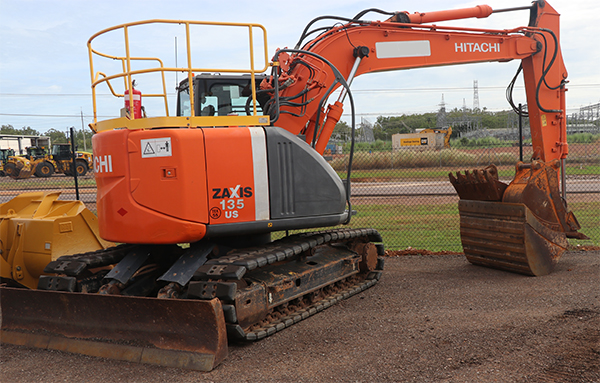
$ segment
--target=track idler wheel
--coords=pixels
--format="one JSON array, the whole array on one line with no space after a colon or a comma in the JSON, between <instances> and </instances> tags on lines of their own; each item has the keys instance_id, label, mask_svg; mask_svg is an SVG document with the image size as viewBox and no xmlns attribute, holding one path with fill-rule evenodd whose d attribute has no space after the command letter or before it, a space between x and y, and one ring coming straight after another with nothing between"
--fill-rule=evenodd
<instances>
[{"instance_id":1,"label":"track idler wheel","mask_svg":"<svg viewBox=\"0 0 600 383\"><path fill-rule=\"evenodd\" d=\"M369 272L375 270L378 260L377 248L375 244L371 243L356 243L353 247L354 251L361 255L361 260L359 263L359 265L361 272Z\"/></svg>"}]
</instances>

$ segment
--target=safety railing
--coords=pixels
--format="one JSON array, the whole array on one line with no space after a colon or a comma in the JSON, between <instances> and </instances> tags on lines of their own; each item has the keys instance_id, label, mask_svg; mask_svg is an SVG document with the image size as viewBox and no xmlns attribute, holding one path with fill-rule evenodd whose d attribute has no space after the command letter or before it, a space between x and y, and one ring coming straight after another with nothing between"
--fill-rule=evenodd
<instances>
[{"instance_id":1,"label":"safety railing","mask_svg":"<svg viewBox=\"0 0 600 383\"><path fill-rule=\"evenodd\" d=\"M123 24L105 29L95 34L87 42L90 65L94 120L90 126L95 132L117 128L140 129L146 128L150 125L154 127L177 126L186 126L190 127L224 125L269 125L269 116L258 115L256 104L256 91L255 74L265 72L269 66L266 29L260 24L171 20L156 19ZM216 116L202 117L195 114L193 86L189 86L191 116L169 116L169 109L165 76L167 72L187 73L188 84L193 84L194 73L229 73L250 74L251 78L252 100L252 114L247 116L232 116L220 117ZM248 33L249 66L242 68L216 68L197 66L192 62L191 28L202 26L236 27L246 28ZM137 118L134 112L123 117L99 121L98 114L97 87L105 83L113 96L125 98L129 95L133 95L134 83L134 76L148 73L159 73L162 81L162 92L145 94L144 97L163 98L165 110L163 117L151 117L152 121L148 121L145 117ZM155 57L139 57L131 55L130 32L133 28L150 24L164 24L181 25L185 30L185 48L186 62L184 67L166 67L162 59ZM98 37L122 29L124 40L125 55L121 56L104 53L93 48L92 44ZM121 62L122 72L109 74L95 70L94 60L96 56ZM255 64L255 49L254 38L257 31L263 35L262 41L263 45L264 65L257 68ZM123 93L118 93L112 80L123 79ZM147 63L148 67L140 69L133 69L132 63ZM130 108L133 109L133 97L130 101ZM150 66L151 62L156 62L155 66Z\"/></svg>"}]
</instances>

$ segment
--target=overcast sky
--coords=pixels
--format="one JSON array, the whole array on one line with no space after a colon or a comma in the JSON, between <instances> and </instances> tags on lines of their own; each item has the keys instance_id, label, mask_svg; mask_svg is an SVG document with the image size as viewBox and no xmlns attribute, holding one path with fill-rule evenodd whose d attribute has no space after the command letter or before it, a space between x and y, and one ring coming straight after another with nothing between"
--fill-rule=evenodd
<instances>
[{"instance_id":1,"label":"overcast sky","mask_svg":"<svg viewBox=\"0 0 600 383\"><path fill-rule=\"evenodd\" d=\"M28 126L42 132L52 128L64 130L71 126L82 128L81 113L85 127L92 119L91 82L86 42L96 32L122 23L151 19L159 19L249 22L261 24L267 29L268 53L270 58L276 48L293 47L307 23L315 17L326 15L351 17L366 8L377 8L387 11L423 12L468 7L487 3L495 9L530 5L528 0L461 1L457 0L422 0L418 2L379 0L366 1L340 0L290 2L154 0L103 1L63 0L0 0L0 125ZM443 96L447 108L461 108L463 104L473 107L473 81L478 80L480 106L493 110L509 110L503 91L518 68L518 61L506 63L488 63L363 75L352 84L358 116L374 121L378 115L395 115L438 111ZM581 107L600 102L600 51L597 39L600 35L600 3L596 0L557 0L549 2L561 15L561 43L569 78L567 108L569 115ZM494 14L486 19L460 20L444 24L502 30L528 24L528 12ZM160 56L175 59L175 35L168 32L160 37L168 43L154 43L155 50L162 50ZM212 60L230 62L236 49L233 43L222 52L209 54ZM523 91L516 91L516 102L525 102ZM386 17L371 13L365 19L382 19ZM170 81L168 91L173 92L176 80ZM183 50L182 41L178 40L178 49Z\"/></svg>"}]
</instances>

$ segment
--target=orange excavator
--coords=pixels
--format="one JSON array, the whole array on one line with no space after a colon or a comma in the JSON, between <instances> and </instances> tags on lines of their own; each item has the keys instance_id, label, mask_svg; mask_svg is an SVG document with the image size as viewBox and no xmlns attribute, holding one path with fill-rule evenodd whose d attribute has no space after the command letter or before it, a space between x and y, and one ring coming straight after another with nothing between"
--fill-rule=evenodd
<instances>
[{"instance_id":1,"label":"orange excavator","mask_svg":"<svg viewBox=\"0 0 600 383\"><path fill-rule=\"evenodd\" d=\"M517 178L507 187L498 181L494 168L450 177L460 196L461 236L470 262L536 275L548 273L566 246L566 235L577 235L578 225L559 195L558 177L568 151L565 126L565 88L567 75L559 47L559 14L543 0L524 8L493 10L488 6L428 13L389 13L369 8L352 18L321 17L308 24L294 49L281 49L261 68L257 68L252 44L262 32L266 51L266 33L261 25L154 20L119 25L94 35L88 42L95 116L97 87L105 83L116 96L125 98L123 117L93 122L94 171L98 187L97 204L100 237L122 245L58 258L47 265L36 290L2 286L2 341L147 363L210 370L227 356L227 340L258 340L275 333L377 283L383 271L383 241L376 229L321 229L349 223L353 213L350 201L350 165L344 183L321 156L347 101L354 108L350 85L355 77L369 72L520 59L526 87L534 153L531 164L517 164ZM223 68L218 75L214 69L192 65L190 30L204 25L241 28L248 31L251 57L248 68ZM128 35L133 28L161 23L185 27L188 64L185 69L165 67L160 59L131 56ZM474 17L485 18L493 13L526 9L530 12L529 26L499 30L439 26L430 23ZM165 115L146 118L141 109L142 93L134 87L134 79L147 73L162 74L163 91L142 96L165 99ZM125 56L99 52L91 46L97 37L115 32L125 36ZM164 73L183 71L188 75L178 85L177 116L169 116ZM124 71L113 75L96 71L94 57L120 61ZM270 233L321 227L273 240ZM385 14L386 21L366 21L365 16L373 11ZM311 29L315 21L332 20L332 27ZM115 81L122 81L124 93L116 93ZM493 238L499 231L506 240L504 244ZM327 105L336 88L337 100Z\"/></svg>"}]
</instances>

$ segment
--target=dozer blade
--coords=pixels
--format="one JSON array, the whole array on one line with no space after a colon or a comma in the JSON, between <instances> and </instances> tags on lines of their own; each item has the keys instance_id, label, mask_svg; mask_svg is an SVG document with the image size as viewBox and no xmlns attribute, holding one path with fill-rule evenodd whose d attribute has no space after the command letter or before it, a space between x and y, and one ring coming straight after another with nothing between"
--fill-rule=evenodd
<instances>
[{"instance_id":1,"label":"dozer blade","mask_svg":"<svg viewBox=\"0 0 600 383\"><path fill-rule=\"evenodd\" d=\"M1 343L78 353L93 356L174 367L210 371L226 357L228 352L226 329L221 302L217 299L204 301L194 300L163 299L60 292L0 287L2 321Z\"/></svg>"},{"instance_id":2,"label":"dozer blade","mask_svg":"<svg viewBox=\"0 0 600 383\"><path fill-rule=\"evenodd\" d=\"M552 230L541 224L524 204L518 204L486 201L460 200L459 205L461 241L467 260L473 264L536 276L546 275L552 272L559 259L567 247L567 239L564 233Z\"/></svg>"}]
</instances>

